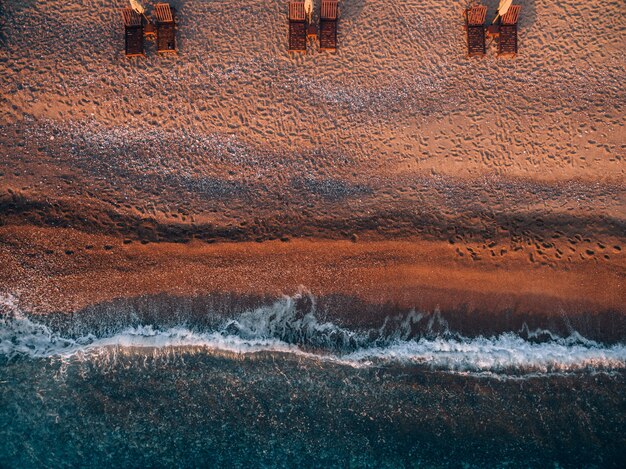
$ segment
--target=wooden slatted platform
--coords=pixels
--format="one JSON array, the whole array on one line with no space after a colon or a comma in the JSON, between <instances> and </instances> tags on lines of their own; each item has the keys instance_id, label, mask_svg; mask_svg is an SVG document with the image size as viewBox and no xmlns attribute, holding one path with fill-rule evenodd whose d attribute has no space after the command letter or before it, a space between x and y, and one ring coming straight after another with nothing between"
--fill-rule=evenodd
<instances>
[{"instance_id":1,"label":"wooden slatted platform","mask_svg":"<svg viewBox=\"0 0 626 469\"><path fill-rule=\"evenodd\" d=\"M323 0L321 4L320 13L320 19L327 20L338 20L338 0Z\"/></svg>"},{"instance_id":2,"label":"wooden slatted platform","mask_svg":"<svg viewBox=\"0 0 626 469\"><path fill-rule=\"evenodd\" d=\"M304 7L304 2L300 1L291 1L289 4L289 9L288 16L289 20L288 47L290 52L306 52L306 40L307 36L306 27L306 15Z\"/></svg>"},{"instance_id":3,"label":"wooden slatted platform","mask_svg":"<svg viewBox=\"0 0 626 469\"><path fill-rule=\"evenodd\" d=\"M512 25L518 23L519 16L521 9L521 5L511 5L511 6L505 15L501 19L501 25Z\"/></svg>"},{"instance_id":4,"label":"wooden slatted platform","mask_svg":"<svg viewBox=\"0 0 626 469\"><path fill-rule=\"evenodd\" d=\"M498 56L509 57L515 57L518 52L518 30L517 25L521 9L521 5L512 5L504 16L501 18L498 45Z\"/></svg>"},{"instance_id":5,"label":"wooden slatted platform","mask_svg":"<svg viewBox=\"0 0 626 469\"><path fill-rule=\"evenodd\" d=\"M141 26L143 22L142 20L142 16L132 9L130 8L125 8L121 10L125 28L126 27L136 27Z\"/></svg>"},{"instance_id":6,"label":"wooden slatted platform","mask_svg":"<svg viewBox=\"0 0 626 469\"><path fill-rule=\"evenodd\" d=\"M174 22L174 18L173 16L172 9L168 3L159 3L155 5L155 9L154 11L157 23L163 23Z\"/></svg>"},{"instance_id":7,"label":"wooden slatted platform","mask_svg":"<svg viewBox=\"0 0 626 469\"><path fill-rule=\"evenodd\" d=\"M471 7L466 10L466 16L467 24L473 26L484 25L487 11L487 7L483 5L476 5Z\"/></svg>"},{"instance_id":8,"label":"wooden slatted platform","mask_svg":"<svg viewBox=\"0 0 626 469\"><path fill-rule=\"evenodd\" d=\"M122 9L122 16L125 28L125 54L127 57L140 56L144 56L144 25L142 16L137 13L133 10L129 8Z\"/></svg>"},{"instance_id":9,"label":"wooden slatted platform","mask_svg":"<svg viewBox=\"0 0 626 469\"><path fill-rule=\"evenodd\" d=\"M339 13L337 0L322 0L320 8L320 50L331 51L336 51L337 45L337 26Z\"/></svg>"},{"instance_id":10,"label":"wooden slatted platform","mask_svg":"<svg viewBox=\"0 0 626 469\"><path fill-rule=\"evenodd\" d=\"M302 21L303 23L306 19L306 15L303 1L290 1L289 4L289 20L298 22Z\"/></svg>"},{"instance_id":11,"label":"wooden slatted platform","mask_svg":"<svg viewBox=\"0 0 626 469\"><path fill-rule=\"evenodd\" d=\"M487 7L482 5L477 5L466 9L465 14L468 52L467 53L468 57L479 56L484 56L486 52L485 29L485 20L487 11Z\"/></svg>"},{"instance_id":12,"label":"wooden slatted platform","mask_svg":"<svg viewBox=\"0 0 626 469\"><path fill-rule=\"evenodd\" d=\"M174 11L168 3L159 3L155 5L154 11L157 34L157 53L176 53L176 27Z\"/></svg>"}]
</instances>

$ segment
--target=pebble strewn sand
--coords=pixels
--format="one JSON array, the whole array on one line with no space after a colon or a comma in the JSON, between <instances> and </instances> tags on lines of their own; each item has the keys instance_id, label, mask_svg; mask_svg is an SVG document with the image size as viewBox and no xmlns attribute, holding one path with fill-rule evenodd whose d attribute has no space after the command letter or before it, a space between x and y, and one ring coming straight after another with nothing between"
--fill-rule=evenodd
<instances>
[{"instance_id":1,"label":"pebble strewn sand","mask_svg":"<svg viewBox=\"0 0 626 469\"><path fill-rule=\"evenodd\" d=\"M465 266L481 272L523 261L526 270L605 272L623 285L626 220L626 111L626 33L626 6L623 1L521 0L520 54L515 60L497 59L493 43L486 58L466 60L461 11L467 2L342 0L338 52L290 56L286 51L286 0L217 1L172 0L179 17L178 57L158 57L149 43L147 58L125 59L119 9L127 4L121 0L14 0L0 4L0 223L7 225L74 228L98 236L139 241L261 241L301 237L362 240L403 240L447 246L428 262ZM6 235L0 253L24 261ZM42 264L34 263L26 275L39 278ZM490 19L498 0L488 0ZM80 253L81 245L65 249Z\"/></svg>"}]
</instances>

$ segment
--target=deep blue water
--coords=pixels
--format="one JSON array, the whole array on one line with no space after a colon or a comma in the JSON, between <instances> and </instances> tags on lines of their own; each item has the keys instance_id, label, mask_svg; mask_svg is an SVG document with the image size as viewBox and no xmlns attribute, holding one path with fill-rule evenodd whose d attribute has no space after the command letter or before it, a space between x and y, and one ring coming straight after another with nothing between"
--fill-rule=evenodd
<instances>
[{"instance_id":1,"label":"deep blue water","mask_svg":"<svg viewBox=\"0 0 626 469\"><path fill-rule=\"evenodd\" d=\"M464 467L623 467L626 455L626 348L622 343L604 344L573 334L562 338L546 331L466 337L433 326L433 317L412 316L393 331L362 331L318 320L313 311L298 311L291 298L211 324L143 324L140 317L125 324L87 324L44 325L21 311L6 297L0 327L0 467ZM402 327L413 324L411 338ZM415 334L415 324L422 324L421 333Z\"/></svg>"}]
</instances>

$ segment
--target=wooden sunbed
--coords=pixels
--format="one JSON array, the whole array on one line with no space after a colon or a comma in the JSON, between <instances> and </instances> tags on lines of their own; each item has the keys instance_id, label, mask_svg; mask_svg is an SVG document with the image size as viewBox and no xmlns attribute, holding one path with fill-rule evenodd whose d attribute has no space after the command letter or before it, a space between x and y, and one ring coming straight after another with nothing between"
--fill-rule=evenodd
<instances>
[{"instance_id":1,"label":"wooden sunbed","mask_svg":"<svg viewBox=\"0 0 626 469\"><path fill-rule=\"evenodd\" d=\"M480 56L484 56L486 52L485 31L485 20L487 11L487 7L482 5L476 5L466 9L465 16L467 39L468 57Z\"/></svg>"},{"instance_id":2,"label":"wooden sunbed","mask_svg":"<svg viewBox=\"0 0 626 469\"><path fill-rule=\"evenodd\" d=\"M176 53L176 44L175 31L176 27L175 18L173 10L168 3L157 3L154 11L157 33L157 53Z\"/></svg>"},{"instance_id":3,"label":"wooden sunbed","mask_svg":"<svg viewBox=\"0 0 626 469\"><path fill-rule=\"evenodd\" d=\"M121 9L125 30L125 54L127 57L140 56L145 56L144 51L144 26L143 17L132 9L130 8Z\"/></svg>"},{"instance_id":4,"label":"wooden sunbed","mask_svg":"<svg viewBox=\"0 0 626 469\"><path fill-rule=\"evenodd\" d=\"M337 45L337 33L338 11L338 0L322 0L320 10L320 31L319 35L320 45L320 50L332 51L336 51Z\"/></svg>"},{"instance_id":5,"label":"wooden sunbed","mask_svg":"<svg viewBox=\"0 0 626 469\"><path fill-rule=\"evenodd\" d=\"M518 52L518 42L517 27L519 16L521 9L521 5L511 5L511 6L505 15L500 19L498 47L498 56L511 57L515 57Z\"/></svg>"},{"instance_id":6,"label":"wooden sunbed","mask_svg":"<svg viewBox=\"0 0 626 469\"><path fill-rule=\"evenodd\" d=\"M289 23L288 50L292 52L306 52L306 43L307 39L306 24L306 15L303 1L291 1L289 4L289 14L288 12Z\"/></svg>"}]
</instances>

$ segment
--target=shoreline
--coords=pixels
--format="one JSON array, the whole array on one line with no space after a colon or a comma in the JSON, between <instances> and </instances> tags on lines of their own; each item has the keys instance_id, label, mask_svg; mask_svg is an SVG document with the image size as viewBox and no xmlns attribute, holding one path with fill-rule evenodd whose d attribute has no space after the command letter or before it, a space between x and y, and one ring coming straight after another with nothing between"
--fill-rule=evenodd
<instances>
[{"instance_id":1,"label":"shoreline","mask_svg":"<svg viewBox=\"0 0 626 469\"><path fill-rule=\"evenodd\" d=\"M413 309L425 312L441 311L468 317L577 317L603 315L626 317L626 294L623 287L626 276L625 255L622 251L613 254L611 260L580 259L555 265L529 264L527 252L513 252L505 257L458 257L455 245L443 241L406 240L384 241L345 241L297 239L286 242L281 241L228 243L142 243L124 241L118 237L88 234L71 229L0 226L0 262L7 267L1 272L0 287L5 293L18 296L21 305L35 313L75 312L94 305L141 297L165 296L196 298L217 295L264 298L268 301L296 293L304 288L317 298L336 298L334 311L344 309L346 316L361 314L366 322L381 319L381 315ZM367 314L356 311L364 305L376 305Z\"/></svg>"},{"instance_id":2,"label":"shoreline","mask_svg":"<svg viewBox=\"0 0 626 469\"><path fill-rule=\"evenodd\" d=\"M128 1L105 2L48 0L7 2L2 8L0 47L0 130L0 292L17 295L24 307L39 313L72 312L113 301L165 294L180 298L227 295L275 298L306 288L317 298L347 298L336 310L355 318L366 304L375 320L395 309L456 312L470 321L477 317L505 318L509 315L560 318L626 314L625 108L623 52L615 40L626 28L623 1L609 0L600 10L588 1L569 0L558 6L546 0L524 3L519 25L520 53L514 60L498 59L493 42L483 60L467 59L462 13L467 2L345 2L341 9L340 43L335 55L312 52L294 57L286 51L287 20L285 0L249 0L245 8L227 9L222 2L171 0L180 15L177 56L125 59L120 10ZM239 32L255 30L255 41ZM487 1L491 13L498 1Z\"/></svg>"}]
</instances>

